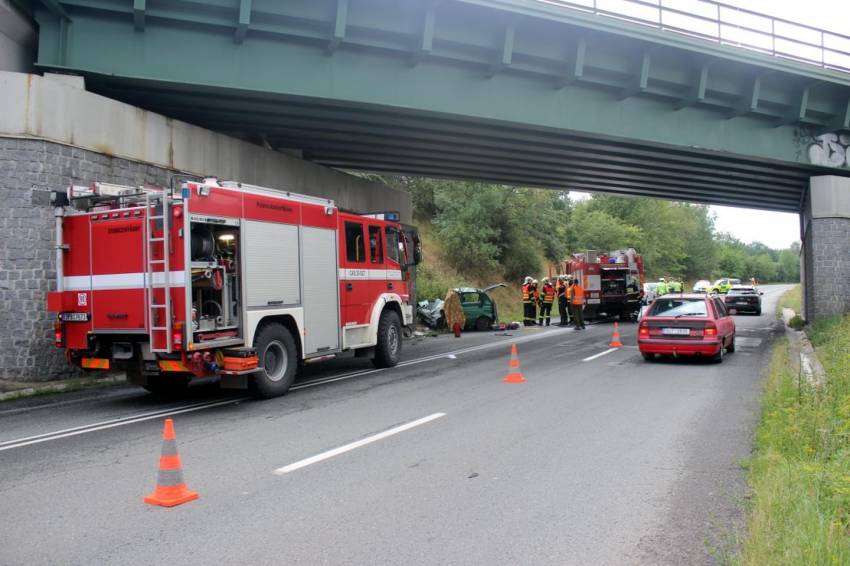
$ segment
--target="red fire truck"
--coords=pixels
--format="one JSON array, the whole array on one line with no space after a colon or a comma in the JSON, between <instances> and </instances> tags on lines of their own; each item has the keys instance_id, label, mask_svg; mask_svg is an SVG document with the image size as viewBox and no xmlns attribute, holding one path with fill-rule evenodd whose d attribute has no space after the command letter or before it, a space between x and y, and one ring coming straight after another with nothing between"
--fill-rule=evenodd
<instances>
[{"instance_id":1,"label":"red fire truck","mask_svg":"<svg viewBox=\"0 0 850 566\"><path fill-rule=\"evenodd\" d=\"M57 290L48 295L48 309L57 313L55 340L70 362L84 369L125 369L130 381L160 394L179 391L195 378L220 376L223 388L253 388L260 397L280 396L290 388L300 364L331 358L346 350L371 359L378 368L396 365L402 345L402 327L413 324L415 266L422 258L416 229L398 223L398 213L359 215L341 211L330 200L215 179L182 180L167 188L136 188L100 183L54 193L57 241Z\"/></svg>"},{"instance_id":2,"label":"red fire truck","mask_svg":"<svg viewBox=\"0 0 850 566\"><path fill-rule=\"evenodd\" d=\"M616 316L623 320L636 320L639 313L643 294L644 273L643 258L632 248L600 254L595 251L574 254L565 264L565 272L579 278L586 292L585 316L589 318L611 317Z\"/></svg>"}]
</instances>

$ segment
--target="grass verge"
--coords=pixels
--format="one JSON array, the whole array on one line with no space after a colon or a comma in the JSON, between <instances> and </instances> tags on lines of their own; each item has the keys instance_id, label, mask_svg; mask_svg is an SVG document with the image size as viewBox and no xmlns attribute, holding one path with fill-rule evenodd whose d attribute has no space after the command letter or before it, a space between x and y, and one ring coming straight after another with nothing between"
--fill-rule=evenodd
<instances>
[{"instance_id":1,"label":"grass verge","mask_svg":"<svg viewBox=\"0 0 850 566\"><path fill-rule=\"evenodd\" d=\"M749 477L752 493L748 532L734 563L750 566L775 565L850 565L850 356L850 316L815 323L809 332L827 375L827 382L817 389L801 382L789 359L789 345L784 339L774 350L763 394L761 420L756 433L756 451L749 464Z\"/></svg>"},{"instance_id":2,"label":"grass verge","mask_svg":"<svg viewBox=\"0 0 850 566\"><path fill-rule=\"evenodd\" d=\"M802 307L801 288L799 284L786 292L780 297L777 310L777 315L780 319L782 316L782 308L788 308L793 309L797 314L801 314Z\"/></svg>"}]
</instances>

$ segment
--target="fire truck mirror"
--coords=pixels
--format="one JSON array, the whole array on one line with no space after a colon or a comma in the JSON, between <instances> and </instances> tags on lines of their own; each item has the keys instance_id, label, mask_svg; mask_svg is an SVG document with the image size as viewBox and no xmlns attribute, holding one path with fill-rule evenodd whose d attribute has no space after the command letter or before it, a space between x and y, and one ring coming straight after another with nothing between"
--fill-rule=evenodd
<instances>
[{"instance_id":1,"label":"fire truck mirror","mask_svg":"<svg viewBox=\"0 0 850 566\"><path fill-rule=\"evenodd\" d=\"M60 206L66 206L68 203L67 195L63 192L41 190L37 189L32 191L31 196L31 204L34 206L45 206L50 205L55 207Z\"/></svg>"}]
</instances>

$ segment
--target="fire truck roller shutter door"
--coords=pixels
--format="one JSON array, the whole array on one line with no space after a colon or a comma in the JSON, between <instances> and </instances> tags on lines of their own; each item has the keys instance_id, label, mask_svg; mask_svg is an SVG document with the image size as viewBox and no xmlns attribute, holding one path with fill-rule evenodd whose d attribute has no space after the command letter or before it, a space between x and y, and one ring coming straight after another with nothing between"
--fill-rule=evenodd
<instances>
[{"instance_id":1,"label":"fire truck roller shutter door","mask_svg":"<svg viewBox=\"0 0 850 566\"><path fill-rule=\"evenodd\" d=\"M308 356L315 353L338 350L340 328L339 319L337 241L337 233L333 230L301 226L303 279L304 334L304 354Z\"/></svg>"},{"instance_id":2,"label":"fire truck roller shutter door","mask_svg":"<svg viewBox=\"0 0 850 566\"><path fill-rule=\"evenodd\" d=\"M267 222L245 221L243 228L245 243L245 283L247 308L264 308L272 306L297 305L301 303L299 240L299 226Z\"/></svg>"}]
</instances>

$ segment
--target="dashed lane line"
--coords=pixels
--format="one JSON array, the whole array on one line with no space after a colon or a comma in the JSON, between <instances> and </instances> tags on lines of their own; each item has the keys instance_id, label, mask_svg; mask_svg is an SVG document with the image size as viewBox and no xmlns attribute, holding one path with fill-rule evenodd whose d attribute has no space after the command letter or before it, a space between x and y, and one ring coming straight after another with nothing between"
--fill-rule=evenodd
<instances>
[{"instance_id":1,"label":"dashed lane line","mask_svg":"<svg viewBox=\"0 0 850 566\"><path fill-rule=\"evenodd\" d=\"M620 349L621 348L611 348L607 350L588 357L583 359L582 361L584 362L588 362L596 359L616 351Z\"/></svg>"},{"instance_id":2,"label":"dashed lane line","mask_svg":"<svg viewBox=\"0 0 850 566\"><path fill-rule=\"evenodd\" d=\"M446 416L446 413L436 413L395 427L336 448L321 453L274 470L273 473L277 475L283 475L342 454L378 441Z\"/></svg>"}]
</instances>

